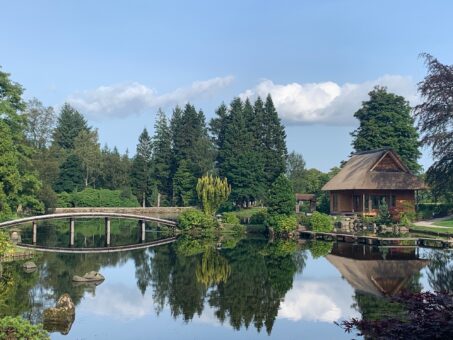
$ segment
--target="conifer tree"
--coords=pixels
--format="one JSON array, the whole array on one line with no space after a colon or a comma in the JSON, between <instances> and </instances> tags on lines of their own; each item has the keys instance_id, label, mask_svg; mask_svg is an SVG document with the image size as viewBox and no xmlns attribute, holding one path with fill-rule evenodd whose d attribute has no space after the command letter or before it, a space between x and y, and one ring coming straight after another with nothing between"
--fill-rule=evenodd
<instances>
[{"instance_id":1,"label":"conifer tree","mask_svg":"<svg viewBox=\"0 0 453 340\"><path fill-rule=\"evenodd\" d=\"M286 145L286 135L284 127L281 122L270 95L268 95L264 106L262 125L263 130L262 141L263 148L262 152L264 156L264 169L268 187L281 175L285 173L286 169L287 150Z\"/></svg>"},{"instance_id":2,"label":"conifer tree","mask_svg":"<svg viewBox=\"0 0 453 340\"><path fill-rule=\"evenodd\" d=\"M152 145L151 139L145 127L139 138L136 154L133 160L131 171L131 183L132 191L144 208L148 203L150 203L152 191L151 174Z\"/></svg>"},{"instance_id":3,"label":"conifer tree","mask_svg":"<svg viewBox=\"0 0 453 340\"><path fill-rule=\"evenodd\" d=\"M82 114L81 114L69 104L65 103L61 109L60 114L57 121L57 125L53 136L55 146L56 145L63 149L74 149L74 141L81 131L89 132L90 130L85 119Z\"/></svg>"},{"instance_id":4,"label":"conifer tree","mask_svg":"<svg viewBox=\"0 0 453 340\"><path fill-rule=\"evenodd\" d=\"M362 107L353 116L358 119L360 124L358 128L351 133L353 140L352 144L356 152L389 147L395 150L405 163L412 171L417 172L421 169L417 161L421 154L419 150L418 132L414 126L414 121L410 114L411 109L404 97L388 92L385 87L376 87L369 93L370 99L362 103Z\"/></svg>"},{"instance_id":5,"label":"conifer tree","mask_svg":"<svg viewBox=\"0 0 453 340\"><path fill-rule=\"evenodd\" d=\"M84 186L84 173L82 165L82 161L74 154L70 154L59 167L59 174L58 178L53 187L56 192L72 192L78 190L82 190Z\"/></svg>"},{"instance_id":6,"label":"conifer tree","mask_svg":"<svg viewBox=\"0 0 453 340\"><path fill-rule=\"evenodd\" d=\"M167 122L167 119L164 112L159 109L155 127L155 133L153 137L153 148L152 165L153 167L152 176L158 191L160 193L164 195L164 199L167 203L171 203L172 193L172 187L171 170L172 160L171 137L171 132Z\"/></svg>"},{"instance_id":7,"label":"conifer tree","mask_svg":"<svg viewBox=\"0 0 453 340\"><path fill-rule=\"evenodd\" d=\"M196 204L196 194L195 190L196 184L196 179L190 170L187 160L181 160L178 168L173 178L173 198L175 206L188 206Z\"/></svg>"}]
</instances>

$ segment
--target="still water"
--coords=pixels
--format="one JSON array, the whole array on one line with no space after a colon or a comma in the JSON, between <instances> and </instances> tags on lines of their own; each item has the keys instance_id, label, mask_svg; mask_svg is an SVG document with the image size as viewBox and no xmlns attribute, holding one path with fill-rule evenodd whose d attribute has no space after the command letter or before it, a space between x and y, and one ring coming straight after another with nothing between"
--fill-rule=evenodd
<instances>
[{"instance_id":1,"label":"still water","mask_svg":"<svg viewBox=\"0 0 453 340\"><path fill-rule=\"evenodd\" d=\"M212 235L198 238L180 237L173 243L152 248L113 253L87 254L39 253L35 259L38 269L30 274L23 271L20 263L3 263L2 278L13 280L14 286L0 295L0 315L21 315L34 323L43 322L43 310L53 306L63 293L69 293L76 306L75 321L71 324L62 325L51 333L51 339L344 339L358 338L353 334L347 334L333 322L356 317L372 318L385 313L387 304L383 296L391 296L403 290L451 290L453 283L453 258L450 253L423 249L403 249L377 248L318 242L270 241L260 235L238 236ZM95 221L86 221L76 226L76 247L103 246L103 226ZM61 246L68 243L67 227L62 224L49 224L39 228L38 244L49 246ZM119 245L137 242L137 230L134 223L118 222L112 226L112 244ZM72 282L72 275L80 275L93 270L98 271L107 278L99 285L88 284L76 285ZM166 236L167 231L147 232L147 241ZM30 242L30 229L24 228L22 242ZM148 225L148 230L157 230L157 226Z\"/></svg>"}]
</instances>

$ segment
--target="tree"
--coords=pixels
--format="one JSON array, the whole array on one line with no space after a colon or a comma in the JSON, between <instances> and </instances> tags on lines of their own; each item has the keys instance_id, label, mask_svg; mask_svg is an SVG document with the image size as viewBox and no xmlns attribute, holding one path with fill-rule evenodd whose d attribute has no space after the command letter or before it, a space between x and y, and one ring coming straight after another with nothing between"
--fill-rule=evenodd
<instances>
[{"instance_id":1,"label":"tree","mask_svg":"<svg viewBox=\"0 0 453 340\"><path fill-rule=\"evenodd\" d=\"M196 192L195 194L196 179L193 175L189 168L187 160L182 160L173 178L173 195L174 203L178 206L188 206L196 203Z\"/></svg>"},{"instance_id":2,"label":"tree","mask_svg":"<svg viewBox=\"0 0 453 340\"><path fill-rule=\"evenodd\" d=\"M288 178L291 182L293 189L294 193L306 193L306 187L304 179L305 179L306 170L305 165L305 161L301 155L293 151L288 156L286 168L286 173Z\"/></svg>"},{"instance_id":3,"label":"tree","mask_svg":"<svg viewBox=\"0 0 453 340\"><path fill-rule=\"evenodd\" d=\"M107 145L101 150L101 168L100 175L98 179L98 187L106 188L111 190L120 189L124 189L130 186L130 181L129 177L130 173L130 163L127 155L121 156L116 147L110 150Z\"/></svg>"},{"instance_id":4,"label":"tree","mask_svg":"<svg viewBox=\"0 0 453 340\"><path fill-rule=\"evenodd\" d=\"M369 93L370 99L362 103L362 107L353 116L358 119L360 124L358 128L351 133L353 139L352 144L356 152L365 151L387 147L394 149L402 159L407 166L414 172L419 172L421 168L417 161L421 155L419 148L418 134L414 124L414 119L410 116L411 107L404 97L388 92L385 87L376 87Z\"/></svg>"},{"instance_id":5,"label":"tree","mask_svg":"<svg viewBox=\"0 0 453 340\"><path fill-rule=\"evenodd\" d=\"M53 189L57 192L70 192L78 190L82 190L84 186L84 171L82 165L82 161L74 154L70 154L59 167L59 175L57 180L54 185Z\"/></svg>"},{"instance_id":6,"label":"tree","mask_svg":"<svg viewBox=\"0 0 453 340\"><path fill-rule=\"evenodd\" d=\"M27 107L25 113L27 119L26 130L26 135L27 139L34 148L43 149L49 146L51 142L55 120L55 115L52 107L45 107L38 99L34 98L27 102Z\"/></svg>"},{"instance_id":7,"label":"tree","mask_svg":"<svg viewBox=\"0 0 453 340\"><path fill-rule=\"evenodd\" d=\"M453 190L453 95L453 65L445 65L429 54L421 54L425 59L425 63L428 70L426 77L418 85L418 91L423 100L423 102L415 107L415 114L422 137L422 144L431 148L434 160L434 164L427 170L427 179L435 195L443 195L451 197Z\"/></svg>"},{"instance_id":8,"label":"tree","mask_svg":"<svg viewBox=\"0 0 453 340\"><path fill-rule=\"evenodd\" d=\"M95 184L96 178L99 174L100 168L100 148L98 140L98 135L97 130L87 131L89 130L82 130L79 134L74 140L73 147L74 145L74 154L80 159L82 167L84 171L84 184L86 188L90 184Z\"/></svg>"},{"instance_id":9,"label":"tree","mask_svg":"<svg viewBox=\"0 0 453 340\"><path fill-rule=\"evenodd\" d=\"M155 133L153 137L153 150L152 163L153 169L152 173L153 181L156 183L158 192L163 194L167 202L170 203L172 196L172 185L171 170L172 160L171 137L171 132L167 122L167 119L164 112L159 109L155 127Z\"/></svg>"},{"instance_id":10,"label":"tree","mask_svg":"<svg viewBox=\"0 0 453 340\"><path fill-rule=\"evenodd\" d=\"M216 176L214 178L212 175L208 175L202 177L198 179L196 190L197 190L198 198L203 210L206 215L214 215L221 205L223 203L227 201L229 196L231 192L231 187L228 183L226 178L222 179Z\"/></svg>"},{"instance_id":11,"label":"tree","mask_svg":"<svg viewBox=\"0 0 453 340\"><path fill-rule=\"evenodd\" d=\"M152 142L146 128L145 128L139 137L136 154L133 160L131 170L131 184L133 193L142 204L143 207L150 203L150 197L152 193L151 172L152 148Z\"/></svg>"},{"instance_id":12,"label":"tree","mask_svg":"<svg viewBox=\"0 0 453 340\"><path fill-rule=\"evenodd\" d=\"M281 174L275 181L270 188L268 197L267 201L268 211L270 215L291 215L294 213L295 205L295 196L292 189L291 183L285 174Z\"/></svg>"},{"instance_id":13,"label":"tree","mask_svg":"<svg viewBox=\"0 0 453 340\"><path fill-rule=\"evenodd\" d=\"M286 167L287 150L286 145L286 135L284 127L281 123L281 121L275 108L270 93L266 99L264 107L264 113L262 125L263 132L262 139L262 144L264 148L262 152L265 158L264 168L267 180L267 184L271 185L280 175L285 173Z\"/></svg>"},{"instance_id":14,"label":"tree","mask_svg":"<svg viewBox=\"0 0 453 340\"><path fill-rule=\"evenodd\" d=\"M63 149L73 149L75 140L79 134L83 131L88 132L91 130L88 126L86 121L82 114L81 114L75 109L66 102L61 109L60 114L57 121L57 125L54 131L53 137L55 145L56 145Z\"/></svg>"}]
</instances>

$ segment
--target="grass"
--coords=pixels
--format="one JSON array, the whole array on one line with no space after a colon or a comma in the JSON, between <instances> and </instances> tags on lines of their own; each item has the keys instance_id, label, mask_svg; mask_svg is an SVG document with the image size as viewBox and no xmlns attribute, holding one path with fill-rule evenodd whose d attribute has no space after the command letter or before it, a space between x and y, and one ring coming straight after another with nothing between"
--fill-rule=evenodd
<instances>
[{"instance_id":1,"label":"grass","mask_svg":"<svg viewBox=\"0 0 453 340\"><path fill-rule=\"evenodd\" d=\"M238 211L235 212L236 216L241 219L249 218L258 212L262 212L266 210L266 208L257 207L253 207L253 208L242 209Z\"/></svg>"},{"instance_id":2,"label":"grass","mask_svg":"<svg viewBox=\"0 0 453 340\"><path fill-rule=\"evenodd\" d=\"M447 220L441 221L436 223L437 226L449 227L453 229L453 219L449 219Z\"/></svg>"},{"instance_id":3,"label":"grass","mask_svg":"<svg viewBox=\"0 0 453 340\"><path fill-rule=\"evenodd\" d=\"M434 233L452 234L453 236L453 225L449 226L445 226L449 228L440 228L433 226L434 227L417 226L413 226L409 229L412 231L421 231L421 232L425 231L436 232Z\"/></svg>"}]
</instances>

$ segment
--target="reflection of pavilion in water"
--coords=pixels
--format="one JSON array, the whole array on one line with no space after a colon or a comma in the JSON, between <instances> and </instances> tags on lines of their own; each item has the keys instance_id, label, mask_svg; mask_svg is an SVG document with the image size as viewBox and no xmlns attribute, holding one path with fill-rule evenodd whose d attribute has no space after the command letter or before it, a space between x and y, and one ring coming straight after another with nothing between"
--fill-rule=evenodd
<instances>
[{"instance_id":1,"label":"reflection of pavilion in water","mask_svg":"<svg viewBox=\"0 0 453 340\"><path fill-rule=\"evenodd\" d=\"M361 245L353 245L345 243L335 243L331 252L327 257L328 261L338 269L341 274L356 291L371 294L377 296L392 296L407 289L413 276L419 273L422 268L427 265L429 261L420 258L416 248L380 248Z\"/></svg>"}]
</instances>

